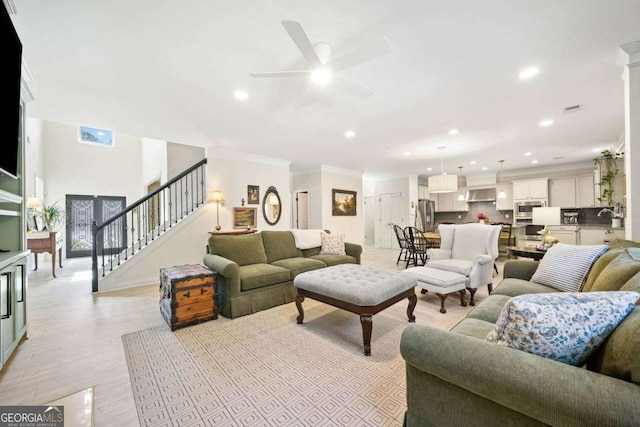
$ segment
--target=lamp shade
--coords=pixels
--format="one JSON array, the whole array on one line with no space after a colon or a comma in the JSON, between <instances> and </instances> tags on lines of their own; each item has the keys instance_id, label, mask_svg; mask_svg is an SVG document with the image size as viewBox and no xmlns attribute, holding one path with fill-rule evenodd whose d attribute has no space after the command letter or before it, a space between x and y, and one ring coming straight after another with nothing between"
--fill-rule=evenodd
<instances>
[{"instance_id":1,"label":"lamp shade","mask_svg":"<svg viewBox=\"0 0 640 427\"><path fill-rule=\"evenodd\" d=\"M37 198L33 197L28 197L26 207L32 209L36 209L40 207L41 205L40 201Z\"/></svg>"},{"instance_id":2,"label":"lamp shade","mask_svg":"<svg viewBox=\"0 0 640 427\"><path fill-rule=\"evenodd\" d=\"M506 199L507 197L507 196L504 190L502 188L497 197L500 199Z\"/></svg>"},{"instance_id":3,"label":"lamp shade","mask_svg":"<svg viewBox=\"0 0 640 427\"><path fill-rule=\"evenodd\" d=\"M428 177L428 191L431 193L445 193L456 192L458 188L458 179L457 175L437 175Z\"/></svg>"},{"instance_id":4,"label":"lamp shade","mask_svg":"<svg viewBox=\"0 0 640 427\"><path fill-rule=\"evenodd\" d=\"M223 193L219 190L216 190L211 193L211 201L214 202L218 203L223 202L225 201Z\"/></svg>"}]
</instances>

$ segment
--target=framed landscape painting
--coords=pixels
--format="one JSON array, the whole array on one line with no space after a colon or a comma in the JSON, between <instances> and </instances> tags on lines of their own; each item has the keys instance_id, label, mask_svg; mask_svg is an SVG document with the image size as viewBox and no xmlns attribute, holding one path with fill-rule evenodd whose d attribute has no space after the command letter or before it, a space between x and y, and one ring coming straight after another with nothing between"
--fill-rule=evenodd
<instances>
[{"instance_id":1,"label":"framed landscape painting","mask_svg":"<svg viewBox=\"0 0 640 427\"><path fill-rule=\"evenodd\" d=\"M94 128L86 126L79 126L78 130L79 134L79 142L81 143L101 146L106 147L114 147L114 138L113 131L110 130Z\"/></svg>"},{"instance_id":2,"label":"framed landscape painting","mask_svg":"<svg viewBox=\"0 0 640 427\"><path fill-rule=\"evenodd\" d=\"M251 208L237 207L233 209L233 229L242 229L255 228L257 225L257 208Z\"/></svg>"},{"instance_id":3,"label":"framed landscape painting","mask_svg":"<svg viewBox=\"0 0 640 427\"><path fill-rule=\"evenodd\" d=\"M356 204L357 192L348 190L332 189L332 216L356 216L357 212L356 208Z\"/></svg>"}]
</instances>

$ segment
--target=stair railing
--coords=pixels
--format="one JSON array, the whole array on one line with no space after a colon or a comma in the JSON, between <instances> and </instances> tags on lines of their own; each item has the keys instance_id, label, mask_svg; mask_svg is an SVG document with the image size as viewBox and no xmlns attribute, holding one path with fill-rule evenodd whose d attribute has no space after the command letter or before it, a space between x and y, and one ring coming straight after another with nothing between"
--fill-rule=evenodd
<instances>
[{"instance_id":1,"label":"stair railing","mask_svg":"<svg viewBox=\"0 0 640 427\"><path fill-rule=\"evenodd\" d=\"M92 224L92 292L98 292L99 268L102 272L102 277L132 256L198 207L206 202L207 198L206 158L205 158L127 207L122 211L99 224L94 220ZM101 257L101 266L97 265Z\"/></svg>"}]
</instances>

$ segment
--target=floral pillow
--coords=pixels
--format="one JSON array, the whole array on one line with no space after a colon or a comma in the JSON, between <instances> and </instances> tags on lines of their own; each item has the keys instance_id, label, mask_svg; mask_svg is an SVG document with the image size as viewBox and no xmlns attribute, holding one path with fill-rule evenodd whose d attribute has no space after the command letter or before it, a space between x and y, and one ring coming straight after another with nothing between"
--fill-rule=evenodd
<instances>
[{"instance_id":1,"label":"floral pillow","mask_svg":"<svg viewBox=\"0 0 640 427\"><path fill-rule=\"evenodd\" d=\"M624 319L633 308L640 295L636 292L618 292L609 291L603 292L531 294L513 297L504 307L493 330L488 335L485 340L576 366L582 366L594 351L598 348Z\"/></svg>"},{"instance_id":2,"label":"floral pillow","mask_svg":"<svg viewBox=\"0 0 640 427\"><path fill-rule=\"evenodd\" d=\"M346 255L345 246L344 242L345 236L344 234L330 234L323 232L321 236L321 242L322 244L320 254L323 255L327 254L330 255Z\"/></svg>"}]
</instances>

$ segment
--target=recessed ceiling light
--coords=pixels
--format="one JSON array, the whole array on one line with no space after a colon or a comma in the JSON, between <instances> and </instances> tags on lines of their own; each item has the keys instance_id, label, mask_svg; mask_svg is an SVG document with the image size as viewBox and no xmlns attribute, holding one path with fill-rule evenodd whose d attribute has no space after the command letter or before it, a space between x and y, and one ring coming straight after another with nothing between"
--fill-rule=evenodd
<instances>
[{"instance_id":1,"label":"recessed ceiling light","mask_svg":"<svg viewBox=\"0 0 640 427\"><path fill-rule=\"evenodd\" d=\"M344 135L345 137L350 139L355 137L356 133L352 130L349 130L344 133Z\"/></svg>"},{"instance_id":2,"label":"recessed ceiling light","mask_svg":"<svg viewBox=\"0 0 640 427\"><path fill-rule=\"evenodd\" d=\"M327 68L320 68L315 70L311 73L310 78L312 82L319 86L326 86L331 82L332 78L332 72Z\"/></svg>"},{"instance_id":3,"label":"recessed ceiling light","mask_svg":"<svg viewBox=\"0 0 640 427\"><path fill-rule=\"evenodd\" d=\"M544 119L546 120L542 120L539 124L539 126L544 127L548 127L552 125L553 124L553 120L549 119Z\"/></svg>"},{"instance_id":4,"label":"recessed ceiling light","mask_svg":"<svg viewBox=\"0 0 640 427\"><path fill-rule=\"evenodd\" d=\"M530 152L526 152L525 151L524 156L530 156L533 154Z\"/></svg>"},{"instance_id":5,"label":"recessed ceiling light","mask_svg":"<svg viewBox=\"0 0 640 427\"><path fill-rule=\"evenodd\" d=\"M428 166L427 171L432 171L432 169L433 168L429 167Z\"/></svg>"},{"instance_id":6,"label":"recessed ceiling light","mask_svg":"<svg viewBox=\"0 0 640 427\"><path fill-rule=\"evenodd\" d=\"M557 160L562 159L565 157L563 156L556 156L552 159Z\"/></svg>"},{"instance_id":7,"label":"recessed ceiling light","mask_svg":"<svg viewBox=\"0 0 640 427\"><path fill-rule=\"evenodd\" d=\"M530 67L522 70L519 74L519 78L525 80L531 78L535 76L539 73L539 69L536 67Z\"/></svg>"},{"instance_id":8,"label":"recessed ceiling light","mask_svg":"<svg viewBox=\"0 0 640 427\"><path fill-rule=\"evenodd\" d=\"M538 162L538 160L532 160L531 163L533 164L537 164Z\"/></svg>"},{"instance_id":9,"label":"recessed ceiling light","mask_svg":"<svg viewBox=\"0 0 640 427\"><path fill-rule=\"evenodd\" d=\"M459 130L457 129L452 129L448 131L448 134L451 135L455 135L459 133Z\"/></svg>"},{"instance_id":10,"label":"recessed ceiling light","mask_svg":"<svg viewBox=\"0 0 640 427\"><path fill-rule=\"evenodd\" d=\"M408 152L404 152L403 154L404 156L408 156L412 153Z\"/></svg>"},{"instance_id":11,"label":"recessed ceiling light","mask_svg":"<svg viewBox=\"0 0 640 427\"><path fill-rule=\"evenodd\" d=\"M484 171L488 170L488 167L484 166L486 167L482 167L483 172Z\"/></svg>"},{"instance_id":12,"label":"recessed ceiling light","mask_svg":"<svg viewBox=\"0 0 640 427\"><path fill-rule=\"evenodd\" d=\"M249 96L247 92L243 90L236 90L234 93L234 98L241 101L247 100Z\"/></svg>"},{"instance_id":13,"label":"recessed ceiling light","mask_svg":"<svg viewBox=\"0 0 640 427\"><path fill-rule=\"evenodd\" d=\"M603 150L600 148L595 148L591 150L593 151L591 152L598 153L599 153Z\"/></svg>"},{"instance_id":14,"label":"recessed ceiling light","mask_svg":"<svg viewBox=\"0 0 640 427\"><path fill-rule=\"evenodd\" d=\"M470 165L475 165L476 163L476 161L470 161Z\"/></svg>"}]
</instances>

